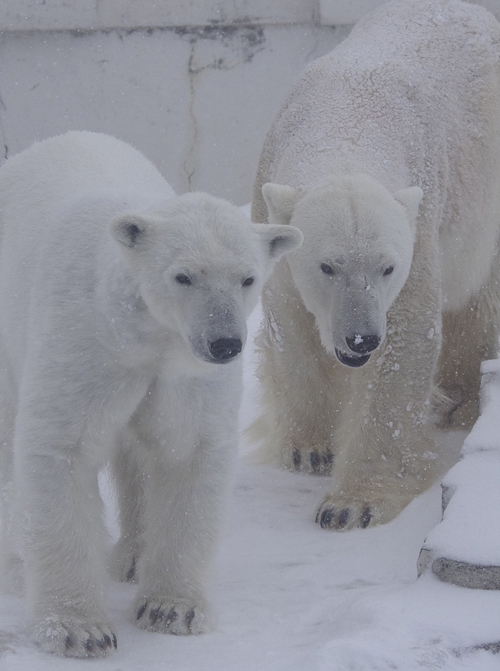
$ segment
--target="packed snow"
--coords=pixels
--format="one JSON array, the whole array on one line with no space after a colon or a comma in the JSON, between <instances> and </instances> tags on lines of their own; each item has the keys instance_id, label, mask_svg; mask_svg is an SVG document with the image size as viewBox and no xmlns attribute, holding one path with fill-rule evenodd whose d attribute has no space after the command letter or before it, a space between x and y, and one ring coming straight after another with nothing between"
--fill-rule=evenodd
<instances>
[{"instance_id":1,"label":"packed snow","mask_svg":"<svg viewBox=\"0 0 500 671\"><path fill-rule=\"evenodd\" d=\"M181 671L420 671L431 668L446 671L497 671L500 667L497 643L500 639L500 591L471 590L440 582L430 570L417 579L417 559L424 539L441 518L441 493L439 484L412 502L394 522L378 528L338 533L324 530L314 523L313 510L330 486L326 477L291 473L254 463L250 447L242 436L241 453L225 529L220 543L213 586L213 601L219 618L215 632L196 637L178 637L141 631L133 625L128 611L135 589L134 585L110 583L109 610L118 634L118 651L105 659L93 661L56 658L37 651L25 633L26 615L22 600L11 596L0 596L0 670L5 671L75 671L90 667L95 671L140 671L148 669L173 669ZM255 359L251 344L246 349L244 400L241 415L242 430L254 419L257 412L258 383L254 375ZM104 475L101 485L107 505L109 535L116 538L118 532L110 487ZM261 316L257 310L250 321L251 335L257 329ZM458 449L454 437L449 441L451 454Z\"/></svg>"}]
</instances>

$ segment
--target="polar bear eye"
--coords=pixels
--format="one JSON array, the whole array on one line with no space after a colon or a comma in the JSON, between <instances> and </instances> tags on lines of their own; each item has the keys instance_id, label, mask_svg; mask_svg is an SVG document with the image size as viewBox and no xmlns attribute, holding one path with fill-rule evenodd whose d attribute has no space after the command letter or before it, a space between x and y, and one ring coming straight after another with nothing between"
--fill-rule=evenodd
<instances>
[{"instance_id":1,"label":"polar bear eye","mask_svg":"<svg viewBox=\"0 0 500 671\"><path fill-rule=\"evenodd\" d=\"M383 275L386 276L391 275L394 270L394 266L389 266L384 270Z\"/></svg>"},{"instance_id":2,"label":"polar bear eye","mask_svg":"<svg viewBox=\"0 0 500 671\"><path fill-rule=\"evenodd\" d=\"M329 264L323 263L320 265L322 272L328 275L332 275L334 274L334 270L333 269Z\"/></svg>"},{"instance_id":3,"label":"polar bear eye","mask_svg":"<svg viewBox=\"0 0 500 671\"><path fill-rule=\"evenodd\" d=\"M176 282L182 285L191 285L192 283L190 279L187 275L183 274L178 274L175 278Z\"/></svg>"},{"instance_id":4,"label":"polar bear eye","mask_svg":"<svg viewBox=\"0 0 500 671\"><path fill-rule=\"evenodd\" d=\"M254 279L253 277L249 277L243 281L242 286L245 287L250 286L254 283Z\"/></svg>"}]
</instances>

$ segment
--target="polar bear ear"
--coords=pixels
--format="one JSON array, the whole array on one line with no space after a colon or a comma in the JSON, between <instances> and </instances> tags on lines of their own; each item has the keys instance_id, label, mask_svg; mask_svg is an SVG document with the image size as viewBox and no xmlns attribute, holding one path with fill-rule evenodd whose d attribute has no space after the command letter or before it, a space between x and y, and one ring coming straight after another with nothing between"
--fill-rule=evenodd
<instances>
[{"instance_id":1,"label":"polar bear ear","mask_svg":"<svg viewBox=\"0 0 500 671\"><path fill-rule=\"evenodd\" d=\"M291 187L283 185L271 183L265 183L262 188L262 193L268 209L270 222L274 224L286 225L289 224L295 206L302 195L300 191L296 190Z\"/></svg>"},{"instance_id":2,"label":"polar bear ear","mask_svg":"<svg viewBox=\"0 0 500 671\"><path fill-rule=\"evenodd\" d=\"M112 220L109 226L111 234L117 241L126 247L131 248L135 248L146 238L150 227L149 222L137 215L133 214L126 214L119 216Z\"/></svg>"},{"instance_id":3,"label":"polar bear ear","mask_svg":"<svg viewBox=\"0 0 500 671\"><path fill-rule=\"evenodd\" d=\"M299 247L303 241L303 236L301 231L296 227L287 225L267 224L252 224L255 229L264 243L267 252L270 258L276 261L283 255Z\"/></svg>"},{"instance_id":4,"label":"polar bear ear","mask_svg":"<svg viewBox=\"0 0 500 671\"><path fill-rule=\"evenodd\" d=\"M416 186L400 190L393 194L394 198L401 204L404 206L408 214L412 230L415 228L419 205L423 197L423 192L421 188Z\"/></svg>"}]
</instances>

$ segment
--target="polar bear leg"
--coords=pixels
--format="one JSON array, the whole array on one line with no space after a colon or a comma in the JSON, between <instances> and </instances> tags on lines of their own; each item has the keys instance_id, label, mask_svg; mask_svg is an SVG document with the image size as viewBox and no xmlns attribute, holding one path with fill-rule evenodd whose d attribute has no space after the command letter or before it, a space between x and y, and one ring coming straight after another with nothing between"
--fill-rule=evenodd
<instances>
[{"instance_id":1,"label":"polar bear leg","mask_svg":"<svg viewBox=\"0 0 500 671\"><path fill-rule=\"evenodd\" d=\"M253 439L263 441L263 450L265 458L276 462L286 469L311 473L328 474L334 461L334 433L338 420L341 401L346 395L346 369L325 351L320 341L313 316L306 311L292 281L288 267L285 262L280 262L263 295L264 323L257 342L260 353L259 375L263 389L262 416L249 431Z\"/></svg>"},{"instance_id":2,"label":"polar bear leg","mask_svg":"<svg viewBox=\"0 0 500 671\"><path fill-rule=\"evenodd\" d=\"M137 582L137 567L143 543L143 502L145 466L141 457L143 456L138 448L138 438L128 426L121 434L111 464L117 495L120 526L121 533L120 538L112 549L109 565L111 575L117 580L125 582Z\"/></svg>"},{"instance_id":3,"label":"polar bear leg","mask_svg":"<svg viewBox=\"0 0 500 671\"><path fill-rule=\"evenodd\" d=\"M497 278L500 276L500 262L496 259L489 280L478 295L459 311L454 313L444 313L443 318L443 343L438 366L437 381L439 386L453 402L452 412L440 418L442 427L470 430L479 416L480 365L482 361L497 358L499 350L500 316L497 307L500 303L500 286Z\"/></svg>"},{"instance_id":4,"label":"polar bear leg","mask_svg":"<svg viewBox=\"0 0 500 671\"><path fill-rule=\"evenodd\" d=\"M23 530L26 548L26 588L34 641L45 651L68 657L103 657L117 646L116 637L105 613L105 587L107 579L105 560L106 533L103 518L103 506L98 485L98 471L109 458L112 440L124 425L147 390L149 380L124 368L105 378L102 374L103 365L98 353L89 351L83 376L79 359L71 365L72 353L65 351L60 338L56 357L50 344L38 344L37 350L28 355L30 373L24 378L16 420L14 443L17 492L24 509ZM129 393L120 395L119 403L115 402L116 388L127 389Z\"/></svg>"},{"instance_id":5,"label":"polar bear leg","mask_svg":"<svg viewBox=\"0 0 500 671\"><path fill-rule=\"evenodd\" d=\"M219 427L217 437L211 438L205 432L193 454L182 460L171 463L149 445L150 450L144 498L144 548L138 565L139 583L137 596L133 604L132 616L139 628L163 633L184 634L196 634L209 630L212 625L206 594L212 558L226 500L233 460L236 450L236 434L223 438L223 430Z\"/></svg>"},{"instance_id":6,"label":"polar bear leg","mask_svg":"<svg viewBox=\"0 0 500 671\"><path fill-rule=\"evenodd\" d=\"M105 586L106 582L105 551L106 535L103 520L103 507L98 485L98 469L106 459L106 446L102 436L113 422L113 413L103 400L113 396L106 388L100 401L96 397L98 387L94 383L95 378L84 379L77 365L73 370L63 355L60 361L40 350L39 366L31 359L31 374L25 378L17 414L14 441L18 500L23 505L23 538L25 549L26 579L26 593L34 641L45 651L68 657L102 657L116 647L116 637L105 613ZM101 411L100 421L96 420L95 407ZM65 393L61 392L61 379L65 382ZM99 369L100 363L95 356L93 362ZM112 378L108 387L112 390L115 382Z\"/></svg>"},{"instance_id":7,"label":"polar bear leg","mask_svg":"<svg viewBox=\"0 0 500 671\"><path fill-rule=\"evenodd\" d=\"M19 440L18 444L21 481L20 491L27 505L27 554L26 558L28 602L33 622L33 637L42 649L62 656L77 657L92 657L103 656L116 645L116 637L105 617L104 598L105 571L104 560L104 526L102 522L102 504L98 488L97 471L84 463L79 454L66 452L66 459L61 450L59 455L35 453Z\"/></svg>"},{"instance_id":8,"label":"polar bear leg","mask_svg":"<svg viewBox=\"0 0 500 671\"><path fill-rule=\"evenodd\" d=\"M17 499L15 487L13 441L15 411L9 400L4 396L0 396L0 523L1 527L0 548L0 590L6 593L20 595L24 587L24 567L21 557L21 542L20 535L22 518Z\"/></svg>"}]
</instances>

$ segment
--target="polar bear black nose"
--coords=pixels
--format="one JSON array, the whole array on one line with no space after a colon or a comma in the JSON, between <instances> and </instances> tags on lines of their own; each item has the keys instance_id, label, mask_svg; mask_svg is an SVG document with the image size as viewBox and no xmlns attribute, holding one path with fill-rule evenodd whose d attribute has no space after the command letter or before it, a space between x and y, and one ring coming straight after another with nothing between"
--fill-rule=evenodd
<instances>
[{"instance_id":1,"label":"polar bear black nose","mask_svg":"<svg viewBox=\"0 0 500 671\"><path fill-rule=\"evenodd\" d=\"M209 349L214 361L220 363L225 362L231 359L241 352L242 348L242 343L240 339L226 338L221 338L209 344Z\"/></svg>"},{"instance_id":2,"label":"polar bear black nose","mask_svg":"<svg viewBox=\"0 0 500 671\"><path fill-rule=\"evenodd\" d=\"M356 353L361 354L365 354L373 351L379 346L381 339L378 335L356 335L352 337L347 336L346 339L347 344L350 350Z\"/></svg>"}]
</instances>

